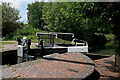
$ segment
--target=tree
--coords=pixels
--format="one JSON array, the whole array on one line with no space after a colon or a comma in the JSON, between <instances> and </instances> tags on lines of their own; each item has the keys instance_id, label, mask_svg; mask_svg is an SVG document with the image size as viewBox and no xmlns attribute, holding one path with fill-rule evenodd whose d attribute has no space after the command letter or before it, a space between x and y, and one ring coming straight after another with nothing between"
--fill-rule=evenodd
<instances>
[{"instance_id":1,"label":"tree","mask_svg":"<svg viewBox=\"0 0 120 80\"><path fill-rule=\"evenodd\" d=\"M117 54L119 54L120 56L120 31L119 33L120 29L120 19L119 21L120 17L120 3L119 2L115 2L115 3L110 2L108 3L93 3L94 5L93 6L89 6L86 11L86 12L90 14L86 15L88 16L93 19L93 18L99 20L96 22L102 24L103 29L107 30L115 35L116 50Z\"/></svg>"},{"instance_id":2,"label":"tree","mask_svg":"<svg viewBox=\"0 0 120 80\"><path fill-rule=\"evenodd\" d=\"M94 16L95 14L96 13L92 14L93 12L92 10L91 17L90 15L88 15L90 11L88 10L92 8L93 9L95 5L93 4L95 3L88 3L72 2L73 3L69 2L61 2L59 3L57 2L53 3L46 3L43 7L43 12L42 10L43 14L44 22L48 25L43 28L47 28L49 31L62 32L70 32L74 33L76 38L82 39L87 41L90 45L88 46L96 47L101 46L99 47L105 46L106 42L106 39L104 35L103 34L109 32L109 30L105 27L103 26L107 26L105 24L103 25L101 24L105 21L101 19L103 18L98 18L92 17L92 15ZM97 39L104 39L104 41L100 40L99 42L95 40L99 40ZM99 34L103 33L101 34L103 35L96 35L96 33ZM110 24L109 26L111 26Z\"/></svg>"},{"instance_id":3,"label":"tree","mask_svg":"<svg viewBox=\"0 0 120 80\"><path fill-rule=\"evenodd\" d=\"M75 27L72 26L79 26L77 27L81 26L75 23L79 23L80 20L83 21L79 18L83 18L79 16L80 12L80 9L78 12L77 8L75 11L74 9L79 5L76 3L72 3L63 2L59 3L46 3L43 7L43 16L45 17L43 17L46 24L48 24L47 28L51 31L66 32L75 32L73 31Z\"/></svg>"},{"instance_id":4,"label":"tree","mask_svg":"<svg viewBox=\"0 0 120 80\"><path fill-rule=\"evenodd\" d=\"M43 7L43 18L45 23L48 24L48 25L44 27L46 29L50 31L56 31L54 32L58 31L56 32L62 32L66 29L64 29L63 20L64 16L60 10L62 8L62 4L60 3L46 3Z\"/></svg>"},{"instance_id":5,"label":"tree","mask_svg":"<svg viewBox=\"0 0 120 80\"><path fill-rule=\"evenodd\" d=\"M44 2L34 2L36 3L28 4L28 9L27 7L28 11L27 15L28 13L28 24L33 27L36 28L43 30L44 23L42 19L42 7L44 4Z\"/></svg>"},{"instance_id":6,"label":"tree","mask_svg":"<svg viewBox=\"0 0 120 80\"><path fill-rule=\"evenodd\" d=\"M17 19L18 20L21 18L17 15L19 15L19 10L17 10L14 8L10 6L10 3L2 2L2 35L3 37L7 35L9 33L10 33L19 28L17 25L18 25Z\"/></svg>"}]
</instances>

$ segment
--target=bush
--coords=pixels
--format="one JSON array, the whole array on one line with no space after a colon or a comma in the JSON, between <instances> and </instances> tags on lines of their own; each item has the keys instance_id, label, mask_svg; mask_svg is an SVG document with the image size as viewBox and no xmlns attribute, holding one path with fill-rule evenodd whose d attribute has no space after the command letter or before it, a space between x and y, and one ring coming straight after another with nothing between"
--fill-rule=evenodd
<instances>
[{"instance_id":1,"label":"bush","mask_svg":"<svg viewBox=\"0 0 120 80\"><path fill-rule=\"evenodd\" d=\"M106 36L105 34L107 41L111 42L109 41L112 41L115 37L115 35L111 34L107 34Z\"/></svg>"},{"instance_id":2,"label":"bush","mask_svg":"<svg viewBox=\"0 0 120 80\"><path fill-rule=\"evenodd\" d=\"M43 32L44 33L46 31L42 31L40 30L35 28L29 27L25 26L27 27L25 27L21 30L17 30L13 32L6 35L3 39L4 40L15 40L19 37L21 37L21 40L25 35L28 39L29 38L33 40L36 40L37 39L36 34L36 32Z\"/></svg>"},{"instance_id":3,"label":"bush","mask_svg":"<svg viewBox=\"0 0 120 80\"><path fill-rule=\"evenodd\" d=\"M105 36L103 35L98 35L94 34L96 35L92 35L90 41L88 42L89 44L89 48L90 46L93 50L91 51L96 51L102 49L106 48L105 47L106 42L107 44L107 40Z\"/></svg>"}]
</instances>

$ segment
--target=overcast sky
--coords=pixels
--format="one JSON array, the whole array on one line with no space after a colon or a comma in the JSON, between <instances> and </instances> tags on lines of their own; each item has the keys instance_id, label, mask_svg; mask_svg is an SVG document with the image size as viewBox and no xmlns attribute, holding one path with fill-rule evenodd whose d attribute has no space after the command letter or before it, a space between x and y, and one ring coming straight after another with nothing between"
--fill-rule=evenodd
<instances>
[{"instance_id":1,"label":"overcast sky","mask_svg":"<svg viewBox=\"0 0 120 80\"><path fill-rule=\"evenodd\" d=\"M20 11L19 17L20 15L21 17L20 21L24 21L22 22L27 23L27 4L30 4L34 2L37 0L2 0L4 2L10 2L12 7L14 7ZM46 2L48 2L48 0L43 0ZM37 1L41 1L42 0L38 0Z\"/></svg>"}]
</instances>

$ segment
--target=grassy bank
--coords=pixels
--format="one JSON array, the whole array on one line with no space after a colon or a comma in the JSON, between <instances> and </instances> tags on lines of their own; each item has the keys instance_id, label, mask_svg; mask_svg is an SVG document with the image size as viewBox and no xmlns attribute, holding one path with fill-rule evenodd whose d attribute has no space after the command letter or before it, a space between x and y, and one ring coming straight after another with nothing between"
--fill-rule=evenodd
<instances>
[{"instance_id":1,"label":"grassy bank","mask_svg":"<svg viewBox=\"0 0 120 80\"><path fill-rule=\"evenodd\" d=\"M15 42L2 42L2 45L13 44L18 44Z\"/></svg>"}]
</instances>

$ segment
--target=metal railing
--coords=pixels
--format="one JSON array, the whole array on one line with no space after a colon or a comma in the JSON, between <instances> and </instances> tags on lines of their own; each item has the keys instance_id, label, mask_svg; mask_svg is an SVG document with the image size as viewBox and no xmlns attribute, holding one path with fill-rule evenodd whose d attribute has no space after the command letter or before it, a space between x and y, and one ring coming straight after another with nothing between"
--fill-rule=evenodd
<instances>
[{"instance_id":1,"label":"metal railing","mask_svg":"<svg viewBox=\"0 0 120 80\"><path fill-rule=\"evenodd\" d=\"M61 45L67 45L65 44L72 46L82 46L80 45L84 46L88 46L88 43L86 41L74 38L74 34L72 33L61 33L55 32L51 32L49 33L36 33L36 36L38 36L38 48L40 45L40 41L43 40L44 48L45 46L50 47L54 47L56 45L60 46Z\"/></svg>"}]
</instances>

